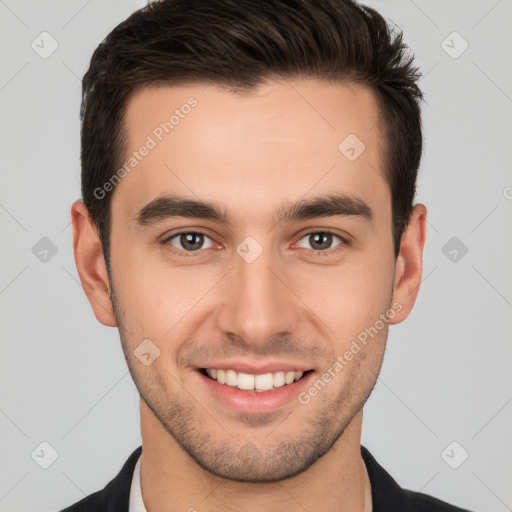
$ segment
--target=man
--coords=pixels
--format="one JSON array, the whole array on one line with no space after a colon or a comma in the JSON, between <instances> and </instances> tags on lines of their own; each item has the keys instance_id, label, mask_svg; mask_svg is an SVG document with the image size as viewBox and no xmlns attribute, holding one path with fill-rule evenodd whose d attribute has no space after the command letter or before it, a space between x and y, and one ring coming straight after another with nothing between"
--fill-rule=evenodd
<instances>
[{"instance_id":1,"label":"man","mask_svg":"<svg viewBox=\"0 0 512 512\"><path fill-rule=\"evenodd\" d=\"M119 329L124 355L140 396L142 447L137 448L108 486L65 511L338 511L456 511L461 509L424 494L403 490L361 444L362 409L376 382L383 359L389 326L403 321L411 311L419 289L426 232L426 207L413 203L422 146L419 75L400 38L377 12L348 0L298 1L162 0L134 13L109 34L96 50L83 81L82 126L82 200L72 206L75 259L83 287L99 322Z\"/></svg>"}]
</instances>

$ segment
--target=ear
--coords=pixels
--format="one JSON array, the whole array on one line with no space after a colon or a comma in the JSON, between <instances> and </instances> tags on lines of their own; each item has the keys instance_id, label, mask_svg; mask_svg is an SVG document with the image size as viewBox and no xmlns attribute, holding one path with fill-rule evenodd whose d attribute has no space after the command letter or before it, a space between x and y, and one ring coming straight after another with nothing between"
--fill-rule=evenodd
<instances>
[{"instance_id":1,"label":"ear","mask_svg":"<svg viewBox=\"0 0 512 512\"><path fill-rule=\"evenodd\" d=\"M423 263L423 251L426 238L426 218L427 212L426 207L422 204L416 204L413 208L409 222L402 236L400 251L395 264L395 274L393 300L393 304L397 303L401 305L401 310L397 309L397 313L389 323L396 324L402 322L408 316L414 305L419 289L421 282Z\"/></svg>"},{"instance_id":2,"label":"ear","mask_svg":"<svg viewBox=\"0 0 512 512\"><path fill-rule=\"evenodd\" d=\"M83 201L79 200L72 205L71 211L73 234L73 245L75 261L82 286L98 321L106 326L115 327L117 323L110 297L110 286L101 243L95 226Z\"/></svg>"}]
</instances>

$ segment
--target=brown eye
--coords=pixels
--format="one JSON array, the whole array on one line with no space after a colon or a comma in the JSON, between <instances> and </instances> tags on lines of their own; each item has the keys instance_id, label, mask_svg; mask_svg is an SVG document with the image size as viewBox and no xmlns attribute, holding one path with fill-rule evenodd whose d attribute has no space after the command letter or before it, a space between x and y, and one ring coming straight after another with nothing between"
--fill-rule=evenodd
<instances>
[{"instance_id":1,"label":"brown eye","mask_svg":"<svg viewBox=\"0 0 512 512\"><path fill-rule=\"evenodd\" d=\"M202 233L198 232L181 232L175 234L167 239L170 244L178 249L183 250L187 252L194 252L202 249L210 248L214 245L211 239ZM210 245L204 246L206 238L210 243Z\"/></svg>"},{"instance_id":2,"label":"brown eye","mask_svg":"<svg viewBox=\"0 0 512 512\"><path fill-rule=\"evenodd\" d=\"M315 251L326 251L335 247L341 244L343 240L338 236L330 232L318 231L309 233L302 237L298 244L299 246L307 249L311 249ZM333 239L338 239L339 241L337 244L333 245ZM305 240L309 247L305 246L303 240Z\"/></svg>"}]
</instances>

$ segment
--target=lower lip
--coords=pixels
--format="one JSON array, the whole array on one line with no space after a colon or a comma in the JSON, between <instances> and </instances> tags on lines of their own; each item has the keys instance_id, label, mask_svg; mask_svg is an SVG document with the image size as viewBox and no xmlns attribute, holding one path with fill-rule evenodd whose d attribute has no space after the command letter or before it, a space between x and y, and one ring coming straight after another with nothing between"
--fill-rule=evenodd
<instances>
[{"instance_id":1,"label":"lower lip","mask_svg":"<svg viewBox=\"0 0 512 512\"><path fill-rule=\"evenodd\" d=\"M197 373L211 392L217 399L230 408L240 412L253 413L268 413L273 412L290 402L296 399L301 390L308 386L314 375L314 371L311 371L297 381L271 390L259 392L242 390L221 383L204 375L201 371L197 370Z\"/></svg>"}]
</instances>

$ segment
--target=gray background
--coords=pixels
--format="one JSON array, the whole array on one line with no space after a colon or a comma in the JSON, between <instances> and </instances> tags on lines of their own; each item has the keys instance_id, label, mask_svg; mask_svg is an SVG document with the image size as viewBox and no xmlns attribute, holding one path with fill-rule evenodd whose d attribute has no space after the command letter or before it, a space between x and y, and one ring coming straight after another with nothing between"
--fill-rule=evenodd
<instances>
[{"instance_id":1,"label":"gray background","mask_svg":"<svg viewBox=\"0 0 512 512\"><path fill-rule=\"evenodd\" d=\"M511 171L512 113L511 30L512 4L511 0L391 1L370 3L402 28L424 74L421 84L428 100L424 108L425 147L418 197L429 208L429 230L424 261L424 279L414 311L404 324L392 327L381 375L364 413L363 443L402 486L430 494L476 511L512 511L512 387L511 383L512 279L512 175ZM142 1L63 0L48 2L32 0L0 0L2 66L0 70L1 150L0 222L2 233L0 288L1 323L0 410L1 454L0 511L55 511L104 486L118 471L132 450L141 443L137 391L128 373L116 330L98 324L81 288L73 259L69 209L79 195L79 110L81 78L99 41L132 11L144 5ZM34 40L39 52L51 50L52 40L38 35L45 30L58 42L58 48L45 59L30 47ZM41 443L48 442L59 456L46 470L39 465L51 462L51 449ZM465 451L470 456L461 464Z\"/></svg>"}]
</instances>

